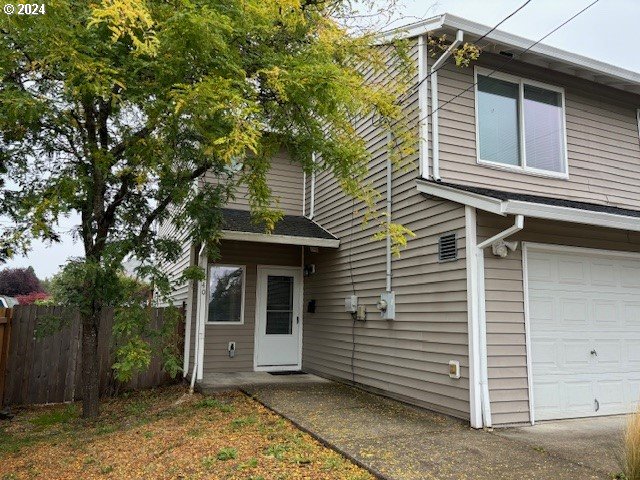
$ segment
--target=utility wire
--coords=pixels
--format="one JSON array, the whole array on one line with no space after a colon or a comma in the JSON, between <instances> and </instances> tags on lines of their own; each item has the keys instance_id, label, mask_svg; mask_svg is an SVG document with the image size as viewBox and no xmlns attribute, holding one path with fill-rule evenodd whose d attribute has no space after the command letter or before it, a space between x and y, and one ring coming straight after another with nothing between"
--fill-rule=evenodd
<instances>
[{"instance_id":1,"label":"utility wire","mask_svg":"<svg viewBox=\"0 0 640 480\"><path fill-rule=\"evenodd\" d=\"M488 36L506 21L512 17L521 10L533 0L526 0L525 2L498 23L478 39L470 44L478 46L478 43ZM406 99L410 95L414 93L421 85L423 83L431 77L433 73L437 72L446 66L446 62L442 64L442 65L432 72L431 72L418 82L410 91L405 93L399 101L398 103L400 103Z\"/></svg>"},{"instance_id":2,"label":"utility wire","mask_svg":"<svg viewBox=\"0 0 640 480\"><path fill-rule=\"evenodd\" d=\"M600 1L598 0L594 0L594 1L556 27L538 40L518 54L521 55L527 52L564 26L569 23ZM418 123L426 119L430 118L433 114L441 109L475 87L478 83L476 80L474 83L454 96L450 99L440 105L434 110L418 120ZM517 57L513 56L503 63L496 69L485 75L483 73L483 77L490 77L498 71L498 69L503 67L516 59Z\"/></svg>"}]
</instances>

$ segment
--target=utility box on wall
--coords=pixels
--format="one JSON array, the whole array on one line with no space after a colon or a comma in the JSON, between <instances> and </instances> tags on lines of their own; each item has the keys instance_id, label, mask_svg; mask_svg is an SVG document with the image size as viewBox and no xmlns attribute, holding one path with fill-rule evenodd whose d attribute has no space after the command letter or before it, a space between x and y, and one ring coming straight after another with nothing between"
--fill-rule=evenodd
<instances>
[{"instance_id":1,"label":"utility box on wall","mask_svg":"<svg viewBox=\"0 0 640 480\"><path fill-rule=\"evenodd\" d=\"M345 312L352 313L356 313L358 308L358 297L355 295L350 295L345 298Z\"/></svg>"},{"instance_id":2,"label":"utility box on wall","mask_svg":"<svg viewBox=\"0 0 640 480\"><path fill-rule=\"evenodd\" d=\"M380 311L381 319L388 320L395 320L395 292L391 291L392 292L383 292L380 297L380 299L376 305L379 311Z\"/></svg>"}]
</instances>

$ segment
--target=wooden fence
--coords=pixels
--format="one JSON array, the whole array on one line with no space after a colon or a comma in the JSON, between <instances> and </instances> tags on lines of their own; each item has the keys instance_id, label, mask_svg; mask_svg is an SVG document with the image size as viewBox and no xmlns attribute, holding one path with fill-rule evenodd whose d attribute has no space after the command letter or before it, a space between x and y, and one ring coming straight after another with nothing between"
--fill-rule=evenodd
<instances>
[{"instance_id":1,"label":"wooden fence","mask_svg":"<svg viewBox=\"0 0 640 480\"><path fill-rule=\"evenodd\" d=\"M0 311L0 317L8 320L4 323L0 319L0 399L3 405L11 405L53 403L79 400L81 392L81 324L77 310L61 307L37 306L28 305ZM140 373L124 386L114 379L112 367L113 359L110 339L114 318L113 311L105 311L101 320L99 336L100 395L110 395L121 389L146 388L171 383L171 378L163 371L161 358L154 357L148 369ZM36 328L41 328L55 318L62 320L63 327L43 336L36 334ZM165 309L154 309L151 328L159 329L164 322ZM177 334L180 349L182 345L183 322L179 322Z\"/></svg>"}]
</instances>

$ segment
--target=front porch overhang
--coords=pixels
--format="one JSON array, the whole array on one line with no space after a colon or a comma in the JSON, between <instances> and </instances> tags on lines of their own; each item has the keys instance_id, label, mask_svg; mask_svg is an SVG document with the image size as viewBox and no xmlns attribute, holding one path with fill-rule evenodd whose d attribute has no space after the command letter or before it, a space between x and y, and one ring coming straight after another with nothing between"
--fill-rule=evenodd
<instances>
[{"instance_id":1,"label":"front porch overhang","mask_svg":"<svg viewBox=\"0 0 640 480\"><path fill-rule=\"evenodd\" d=\"M233 209L223 209L223 239L230 240L262 243L281 244L333 248L338 248L340 243L339 239L312 220L302 215L284 215L282 219L276 223L275 229L271 233L267 233L264 225L253 222L249 211Z\"/></svg>"},{"instance_id":2,"label":"front porch overhang","mask_svg":"<svg viewBox=\"0 0 640 480\"><path fill-rule=\"evenodd\" d=\"M417 190L426 195L441 198L503 216L512 215L523 215L527 217L570 222L631 231L640 231L640 211L605 205L502 191L484 188L418 179L417 184Z\"/></svg>"}]
</instances>

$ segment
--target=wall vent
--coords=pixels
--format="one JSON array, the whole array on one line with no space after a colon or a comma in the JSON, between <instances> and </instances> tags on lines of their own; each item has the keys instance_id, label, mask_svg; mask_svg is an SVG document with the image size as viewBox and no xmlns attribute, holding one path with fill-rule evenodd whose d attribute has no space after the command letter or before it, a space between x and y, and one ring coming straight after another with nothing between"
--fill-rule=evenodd
<instances>
[{"instance_id":1,"label":"wall vent","mask_svg":"<svg viewBox=\"0 0 640 480\"><path fill-rule=\"evenodd\" d=\"M457 260L457 237L456 233L449 233L451 234L446 234L439 237L438 248L439 261L441 262L452 261Z\"/></svg>"}]
</instances>

